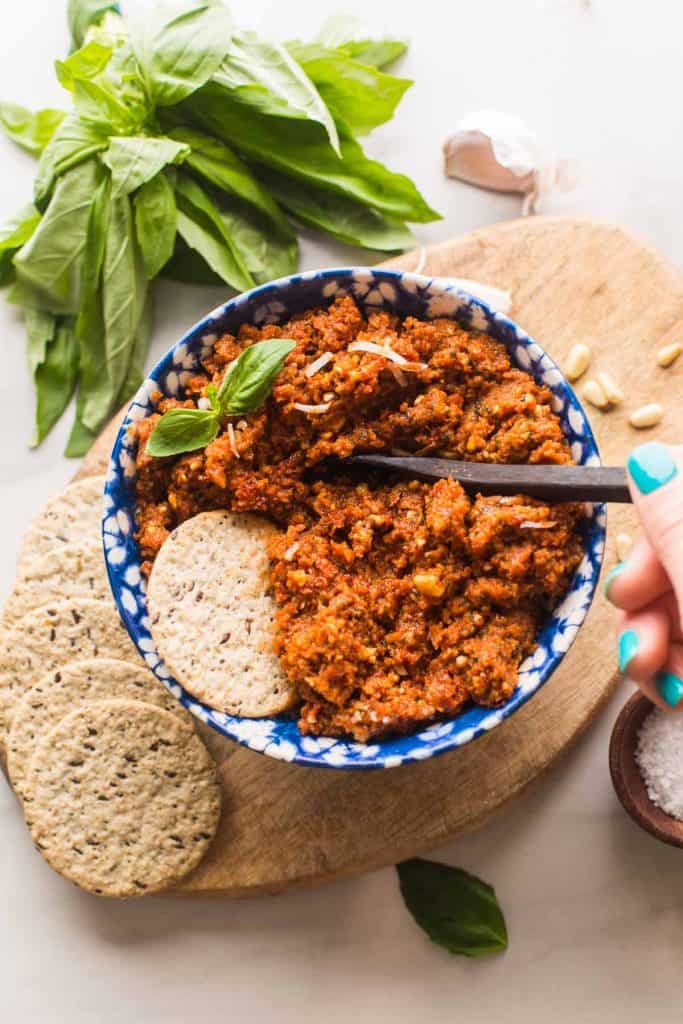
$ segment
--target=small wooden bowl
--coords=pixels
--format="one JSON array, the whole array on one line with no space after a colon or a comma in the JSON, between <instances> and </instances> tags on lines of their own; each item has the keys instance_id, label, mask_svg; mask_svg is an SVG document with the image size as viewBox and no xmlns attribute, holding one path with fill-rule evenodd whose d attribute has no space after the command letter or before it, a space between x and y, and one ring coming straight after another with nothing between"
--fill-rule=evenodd
<instances>
[{"instance_id":1,"label":"small wooden bowl","mask_svg":"<svg viewBox=\"0 0 683 1024\"><path fill-rule=\"evenodd\" d=\"M683 823L671 817L653 803L649 797L635 758L639 730L648 714L656 707L642 694L636 693L627 702L618 716L612 732L609 751L610 772L615 791L623 807L637 824L660 840L672 846L683 847Z\"/></svg>"}]
</instances>

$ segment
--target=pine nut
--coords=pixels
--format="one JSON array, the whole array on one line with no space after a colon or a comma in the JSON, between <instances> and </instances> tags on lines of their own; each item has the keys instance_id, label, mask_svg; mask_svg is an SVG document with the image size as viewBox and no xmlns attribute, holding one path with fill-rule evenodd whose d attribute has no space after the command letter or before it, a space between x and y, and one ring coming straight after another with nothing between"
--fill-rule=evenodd
<instances>
[{"instance_id":1,"label":"pine nut","mask_svg":"<svg viewBox=\"0 0 683 1024\"><path fill-rule=\"evenodd\" d=\"M566 376L571 382L579 379L586 370L591 360L592 355L592 351L589 346L583 343L577 343L572 348L569 354L566 365Z\"/></svg>"},{"instance_id":2,"label":"pine nut","mask_svg":"<svg viewBox=\"0 0 683 1024\"><path fill-rule=\"evenodd\" d=\"M583 397L593 406L600 409L606 409L609 403L601 385L595 380L592 379L587 381L582 390Z\"/></svg>"},{"instance_id":3,"label":"pine nut","mask_svg":"<svg viewBox=\"0 0 683 1024\"><path fill-rule=\"evenodd\" d=\"M659 403L650 403L639 408L632 412L629 418L629 423L634 427L638 429L645 429L656 425L661 421L664 411L662 407Z\"/></svg>"},{"instance_id":4,"label":"pine nut","mask_svg":"<svg viewBox=\"0 0 683 1024\"><path fill-rule=\"evenodd\" d=\"M664 346L660 348L657 354L657 361L659 366L665 368L673 364L683 351L683 347L680 343L676 342Z\"/></svg>"},{"instance_id":5,"label":"pine nut","mask_svg":"<svg viewBox=\"0 0 683 1024\"><path fill-rule=\"evenodd\" d=\"M628 557L633 547L633 540L629 534L625 533L619 533L616 538L616 551L619 562L625 561Z\"/></svg>"},{"instance_id":6,"label":"pine nut","mask_svg":"<svg viewBox=\"0 0 683 1024\"><path fill-rule=\"evenodd\" d=\"M611 375L605 372L600 372L597 379L609 403L615 405L620 404L624 399L624 395L620 387Z\"/></svg>"}]
</instances>

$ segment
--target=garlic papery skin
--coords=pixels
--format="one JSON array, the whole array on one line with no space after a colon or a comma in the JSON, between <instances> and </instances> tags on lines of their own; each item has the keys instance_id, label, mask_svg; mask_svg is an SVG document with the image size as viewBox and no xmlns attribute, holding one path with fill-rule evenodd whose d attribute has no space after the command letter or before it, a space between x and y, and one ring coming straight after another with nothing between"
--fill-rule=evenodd
<instances>
[{"instance_id":1,"label":"garlic papery skin","mask_svg":"<svg viewBox=\"0 0 683 1024\"><path fill-rule=\"evenodd\" d=\"M494 111L481 111L467 116L460 121L452 135L445 140L443 147L445 172L447 176L459 179L482 188L498 191L525 194L533 188L533 175L540 162L540 148L537 139L516 116Z\"/></svg>"},{"instance_id":2,"label":"garlic papery skin","mask_svg":"<svg viewBox=\"0 0 683 1024\"><path fill-rule=\"evenodd\" d=\"M469 114L459 122L454 133L446 139L443 146L445 175L488 190L520 194L525 197L522 214L534 213L553 192L568 192L575 188L579 181L578 167L574 161L557 159L553 153L544 149L536 135L517 116L490 110Z\"/></svg>"}]
</instances>

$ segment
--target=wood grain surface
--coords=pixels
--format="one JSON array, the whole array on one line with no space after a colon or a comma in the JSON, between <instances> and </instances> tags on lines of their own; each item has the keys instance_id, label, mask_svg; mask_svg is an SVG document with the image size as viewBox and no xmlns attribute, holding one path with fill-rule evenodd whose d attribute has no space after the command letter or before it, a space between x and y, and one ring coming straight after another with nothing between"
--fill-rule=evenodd
<instances>
[{"instance_id":1,"label":"wood grain surface","mask_svg":"<svg viewBox=\"0 0 683 1024\"><path fill-rule=\"evenodd\" d=\"M548 769L595 717L617 682L612 611L600 591L572 649L551 679L529 703L493 732L463 748L429 761L385 771L338 771L285 764L247 750L202 727L202 733L218 761L226 808L218 836L202 866L178 889L181 893L241 896L323 882L388 865L436 846L481 826ZM683 434L683 410L677 400L683 379L683 360L667 371L656 366L655 352L664 342L683 339L683 276L656 254L619 228L577 219L540 217L503 223L428 249L423 273L438 276L462 276L510 289L514 298L511 316L561 364L575 341L588 342L595 352L590 372L606 369L621 383L627 397L624 406L607 413L590 412L604 462L621 465L631 447L645 439L679 440ZM656 431L637 432L627 424L628 410L657 399L666 407L665 418ZM610 507L606 567L615 563L614 541L617 531L636 533L634 513L627 505ZM116 430L116 422L107 429L79 470L78 476L103 471ZM410 270L418 264L418 252L391 260L383 266Z\"/></svg>"}]
</instances>

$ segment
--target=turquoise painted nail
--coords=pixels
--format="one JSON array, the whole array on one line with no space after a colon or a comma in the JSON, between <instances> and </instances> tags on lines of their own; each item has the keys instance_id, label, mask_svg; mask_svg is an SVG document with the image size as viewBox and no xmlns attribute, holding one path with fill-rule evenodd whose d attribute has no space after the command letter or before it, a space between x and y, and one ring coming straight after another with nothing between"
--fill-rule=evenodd
<instances>
[{"instance_id":1,"label":"turquoise painted nail","mask_svg":"<svg viewBox=\"0 0 683 1024\"><path fill-rule=\"evenodd\" d=\"M624 561L616 565L610 572L605 581L604 588L605 597L609 597L609 589L614 579L622 573L627 567L627 562Z\"/></svg>"},{"instance_id":2,"label":"turquoise painted nail","mask_svg":"<svg viewBox=\"0 0 683 1024\"><path fill-rule=\"evenodd\" d=\"M634 449L627 459L627 465L629 473L642 494L648 495L671 480L677 473L677 467L667 447L659 442L649 442Z\"/></svg>"},{"instance_id":3,"label":"turquoise painted nail","mask_svg":"<svg viewBox=\"0 0 683 1024\"><path fill-rule=\"evenodd\" d=\"M619 666L620 672L625 673L630 662L637 653L639 645L638 636L634 630L629 629L621 633L618 639L618 650Z\"/></svg>"},{"instance_id":4,"label":"turquoise painted nail","mask_svg":"<svg viewBox=\"0 0 683 1024\"><path fill-rule=\"evenodd\" d=\"M683 696L683 681L673 673L664 671L657 674L655 682L657 691L662 699L672 708L677 707Z\"/></svg>"}]
</instances>

